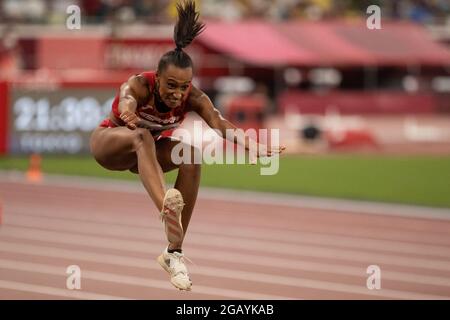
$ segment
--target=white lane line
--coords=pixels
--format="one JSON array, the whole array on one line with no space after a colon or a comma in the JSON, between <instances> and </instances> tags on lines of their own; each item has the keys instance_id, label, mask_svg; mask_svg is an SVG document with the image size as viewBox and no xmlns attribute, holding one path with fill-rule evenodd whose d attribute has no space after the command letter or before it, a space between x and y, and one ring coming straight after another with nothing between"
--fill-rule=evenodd
<instances>
[{"instance_id":1,"label":"white lane line","mask_svg":"<svg viewBox=\"0 0 450 320\"><path fill-rule=\"evenodd\" d=\"M118 215L113 215L104 208L97 206L80 211L73 208L66 208L38 206L34 204L21 203L12 205L5 206L5 224L10 215L9 210L19 210L29 212L33 212L34 215L59 217L63 216L67 219L102 222L113 223L129 226L144 226L157 227L160 225L155 212L152 212L148 215L142 214L142 208L137 211L141 213L131 216L126 214ZM450 242L450 232L435 232L430 230L424 231L413 229L398 230L389 226L388 222L384 225L373 226L365 225L351 225L351 232L352 236L358 239L363 238L374 238L379 240L394 241L403 241L416 243L421 241L428 245L437 245L447 246ZM322 224L314 223L314 228L320 230L330 225L336 230L332 234L337 232L340 236L347 235L347 230L349 227L349 223L342 223ZM286 228L278 227L270 227L270 229L281 233L285 232L292 235L294 232L295 225L290 224L290 228L286 223ZM194 223L193 227L204 225L208 226L221 225L221 221L215 221L212 220L207 222L204 220ZM229 219L225 217L236 214L229 211L225 212L220 211L214 212L215 218L220 217ZM238 226L230 221L227 225L227 229L232 229ZM266 226L252 224L252 227L266 229ZM298 230L299 235L304 231ZM313 230L313 233L322 233Z\"/></svg>"},{"instance_id":2,"label":"white lane line","mask_svg":"<svg viewBox=\"0 0 450 320\"><path fill-rule=\"evenodd\" d=\"M417 233L427 238L427 242L434 242L450 244L450 234L447 229L450 228L450 223L447 228L442 225L442 221L431 220L425 221L426 225L425 230L418 225L418 220L410 224L408 220L403 219L404 225L398 225L392 226L386 221L370 223L366 222L350 223L345 221L341 223L339 219L333 219L330 223L334 228L338 228L345 232L349 224L351 224L353 234L357 233L361 235L369 234L378 238L386 238L399 237L416 238ZM47 190L49 191L40 195L39 202L29 203L23 202L24 194L21 195L20 200L15 198L14 202L6 205L6 211L10 208L19 208L25 210L38 210L41 212L53 212L58 210L59 214L67 210L66 203L80 203L82 212L74 212L73 216L77 216L89 213L94 213L98 217L100 213L105 214L109 217L113 216L110 211L101 208L109 198L98 198L99 191L97 197L73 196L65 192L61 195L54 194L54 190ZM123 212L135 212L139 213L133 219L141 220L148 224L152 222L157 213L152 207L150 208L148 201L143 201L143 199L127 199L130 203L127 207L115 208ZM297 213L290 210L289 214L284 215L282 221L294 221L289 224L285 223L280 223L280 214L275 212L264 213L264 219L261 221L268 221L264 224L275 224L280 229L291 230L297 225L300 227L302 220L308 221L307 216L303 216L301 212ZM261 214L248 212L244 207L240 212L243 216L239 221L240 224L251 223L257 226ZM234 222L228 222L230 215L236 215L236 212L214 208L214 220L221 219L232 225ZM308 224L316 228L323 228L322 224L316 220ZM126 222L125 218L130 216L124 214L122 219L117 214L115 218ZM47 205L48 203L53 203L53 208ZM326 212L319 212L317 215L326 214ZM260 206L260 210L264 210L265 206ZM431 229L430 223L434 224L432 231ZM339 214L337 214L335 218L339 218ZM62 214L67 216L67 212ZM203 217L213 221L208 217ZM35 197L34 193L31 197Z\"/></svg>"},{"instance_id":3,"label":"white lane line","mask_svg":"<svg viewBox=\"0 0 450 320\"><path fill-rule=\"evenodd\" d=\"M255 241L243 241L226 238L226 242L218 242L212 243L209 238L200 236L189 241L203 244L220 246L220 255L225 254L223 248L229 248L232 250L255 250L266 253L287 254L293 258L298 255L322 258L335 259L363 262L368 265L375 264L375 265L386 264L408 267L413 267L436 270L450 271L450 261L445 261L427 258L422 258L406 257L402 256L334 248L330 249L316 246L299 245L291 246L283 246L282 248L265 243L262 245ZM148 242L127 240L120 240L108 237L91 236L60 232L39 230L27 228L13 227L5 224L0 231L0 235L20 239L24 239L42 241L65 244L80 245L96 248L104 248L144 253L148 253L150 249L154 252L160 249ZM190 255L200 257L204 256L205 250L193 249L190 250ZM230 255L236 259L238 255L230 251ZM209 257L212 253L208 252Z\"/></svg>"},{"instance_id":4,"label":"white lane line","mask_svg":"<svg viewBox=\"0 0 450 320\"><path fill-rule=\"evenodd\" d=\"M128 276L112 273L100 272L89 270L82 268L82 279L88 279L98 281L108 282L126 285L160 289L174 292L178 292L168 281L164 281L134 276ZM294 299L285 296L262 294L255 292L233 290L197 285L194 284L192 292L202 294L213 296L218 298L237 299L244 299L279 300ZM12 260L0 259L0 268L36 273L40 273L66 277L64 268L43 264L16 261Z\"/></svg>"},{"instance_id":5,"label":"white lane line","mask_svg":"<svg viewBox=\"0 0 450 320\"><path fill-rule=\"evenodd\" d=\"M23 194L19 197L14 198L14 202L5 202L6 209L12 208L16 209L28 210L28 208L36 209L42 212L59 210L59 214L64 214L66 217L67 203L75 203L80 205L74 207L80 210L72 216L85 215L98 211L103 214L108 212L108 216L114 215L120 218L117 212L129 213L133 214L133 217L147 222L152 221L158 214L151 202L141 198L134 198L130 199L122 198L130 204L125 205L123 202L115 206L115 213L107 209L110 204L104 205L109 202L112 195L102 198L81 196L81 197L64 194L62 197L55 194L44 193L39 193L39 200L31 203L23 200L27 196ZM258 213L252 212L248 212L248 208L221 209L220 203L215 203L207 206L214 214L214 219L220 218L228 220L230 215L242 214L242 218L235 222L235 223L244 221L246 223L252 222L253 225L258 225L258 220L254 221L254 218L261 218L262 214L266 220L272 222L276 222L276 225L282 225L284 229L288 229L300 224L309 217L305 212L291 210L287 213L279 212L279 208L272 208L272 211L265 211L266 206L261 205L256 208L263 212ZM450 240L450 234L447 229L441 225L442 221L429 220L424 222L427 228L432 224L433 230L424 230L418 226L419 221L415 220L410 224L408 219L401 218L404 225L399 225L397 220L395 226L391 226L388 222L382 219L378 219L378 221L364 220L359 219L358 222L351 222L353 228L360 230L372 230L390 232L419 232L423 234L435 234L445 236ZM340 215L332 213L336 218L329 222L335 226L344 227L348 227L349 222L345 220L341 222ZM331 214L323 211L315 213L319 218ZM204 209L199 205L196 210L204 214ZM280 223L280 217L286 221L293 220L289 223ZM129 215L122 215L124 222ZM442 222L450 227L448 222ZM319 221L312 221L314 225ZM36 193L31 195L36 198ZM209 217L204 215L204 219Z\"/></svg>"},{"instance_id":6,"label":"white lane line","mask_svg":"<svg viewBox=\"0 0 450 320\"><path fill-rule=\"evenodd\" d=\"M92 222L107 223L128 226L139 226L143 227L160 225L156 212L149 212L149 214L135 214L130 217L125 214L115 214L108 209L108 207L101 207L98 203L95 208L85 208L81 209L76 207L72 208L64 207L66 208L59 207L54 205L50 206L43 204L40 205L35 203L16 203L13 205L9 204L5 204L5 222L7 222L10 210L18 210L22 212L26 212L28 215L50 217L57 217L69 220L79 220Z\"/></svg>"},{"instance_id":7,"label":"white lane line","mask_svg":"<svg viewBox=\"0 0 450 320\"><path fill-rule=\"evenodd\" d=\"M207 250L208 260L226 263L238 263L274 268L280 271L284 269L312 271L312 272L341 273L353 276L357 276L365 273L365 270L356 268L341 269L339 265L323 263L309 263L292 258L292 252L289 259L270 257L266 255L245 254L234 251L218 250ZM135 252L156 256L161 252L162 241L160 246L153 241L145 242L136 241L118 240L106 238L90 237L67 234L63 233L45 232L40 232L40 238L30 233L31 229L18 229L12 231L13 238L25 238L29 240L40 240L66 244L81 245L93 248L103 248ZM417 283L423 283L428 281L430 285L450 286L450 280L442 277L435 277L425 276L400 272L383 272L383 276L387 279ZM196 259L204 259L206 250L202 249L191 248L188 253L191 258ZM0 235L6 236L9 234L2 230ZM430 260L422 261L422 265ZM368 263L366 260L366 265L379 263ZM406 267L412 267L416 265L406 265ZM9 227L5 226L7 232ZM324 258L329 258L326 254ZM362 259L353 259L353 261ZM372 261L378 261L373 258Z\"/></svg>"},{"instance_id":8,"label":"white lane line","mask_svg":"<svg viewBox=\"0 0 450 320\"><path fill-rule=\"evenodd\" d=\"M52 227L61 231L75 231L90 232L97 235L107 235L128 237L132 236L141 238L143 240L161 240L159 235L148 230L148 228L130 227L123 227L115 225L107 226L102 224L88 223L80 223L76 221L68 222L62 219L44 219L41 217L33 217L25 216L15 222L31 222L28 224L23 224L22 226L47 228ZM426 284L438 286L450 286L450 278L438 277L389 271L383 270L383 278L389 280L408 282L413 283ZM330 264L324 263L297 261L295 264L298 270L330 273ZM354 276L362 273L362 269L339 264L333 264L331 273ZM276 267L279 265L289 265L288 260L278 260L273 263L262 264L265 266ZM251 260L255 260L255 255L250 255ZM271 230L268 230L264 235L266 237ZM267 258L258 257L258 259L264 260ZM194 231L190 237L196 236ZM245 232L250 232L250 229L246 229ZM410 249L415 249L412 245ZM200 240L201 245L204 241ZM235 234L229 236L235 237ZM396 244L392 242L391 246Z\"/></svg>"},{"instance_id":9,"label":"white lane line","mask_svg":"<svg viewBox=\"0 0 450 320\"><path fill-rule=\"evenodd\" d=\"M336 292L348 293L385 298L402 299L445 299L449 297L387 289L377 290L368 290L365 286L365 279L362 279L361 286L344 284L333 282L307 279L298 277L294 278L252 272L234 271L228 269L208 268L196 266L198 274L214 277L236 279L244 281L251 281L290 286L315 289ZM72 260L80 260L124 266L144 268L159 269L156 265L150 263L144 259L102 254L90 254L86 252L73 250L67 250L41 246L14 244L6 244L0 243L0 251L4 251L16 253L21 253L33 255L60 258L69 258ZM211 290L216 290L212 286Z\"/></svg>"},{"instance_id":10,"label":"white lane line","mask_svg":"<svg viewBox=\"0 0 450 320\"><path fill-rule=\"evenodd\" d=\"M256 228L235 227L226 229L213 224L204 225L200 223L192 227L188 238L196 243L202 243L207 238L220 245L228 242L230 237L236 241L258 243L262 245L269 244L280 247L298 244L312 244L322 246L337 246L368 250L378 250L388 252L408 253L420 255L435 256L450 258L450 247L417 244L395 241L378 240L304 232L281 232L276 230L266 229L257 230ZM160 226L156 227L146 227L120 226L112 224L71 220L51 217L24 215L15 210L10 210L5 225L39 228L55 231L55 230L107 236L124 237L143 240L162 239L159 234L162 230Z\"/></svg>"},{"instance_id":11,"label":"white lane line","mask_svg":"<svg viewBox=\"0 0 450 320\"><path fill-rule=\"evenodd\" d=\"M238 260L240 264L251 265L273 268L279 271L283 269L299 270L311 272L321 272L331 274L354 276L366 276L365 272L365 268L359 267L354 267L346 265L334 263L331 266L330 263L311 262L300 260L287 259L251 254L244 254L235 252L210 250L212 251L208 251L208 260L226 263L236 263ZM383 270L383 279L410 283L414 283L426 285L443 286L450 287L450 278L431 276L413 273ZM146 254L158 255L160 250L153 245L145 244L144 246L137 244L130 244L134 248L132 251L137 251ZM193 249L189 251L189 256L199 259L204 258L205 250L200 251ZM222 270L213 268L209 274L220 274ZM154 238L150 243L154 244L159 240ZM126 249L127 247L123 250L131 251ZM91 243L89 240L87 243Z\"/></svg>"},{"instance_id":12,"label":"white lane line","mask_svg":"<svg viewBox=\"0 0 450 320\"><path fill-rule=\"evenodd\" d=\"M86 300L129 300L127 298L109 295L98 294L84 291L63 289L45 286L29 284L25 283L5 280L0 280L0 288L12 290L20 291L57 296L65 298L79 299Z\"/></svg>"},{"instance_id":13,"label":"white lane line","mask_svg":"<svg viewBox=\"0 0 450 320\"><path fill-rule=\"evenodd\" d=\"M427 219L433 219L450 220L450 209L446 208L436 208L421 206L385 203L366 201L337 199L331 198L281 194L265 192L259 192L200 187L199 198L255 204L263 204L294 207L301 208L309 208L365 214L376 214L392 216L413 217ZM137 182L119 180L95 178L58 175L46 175L42 185L55 186L65 188L81 188L91 190L104 190L135 193L145 193L143 187ZM11 173L7 171L0 171L0 177L3 181L27 184L23 174Z\"/></svg>"},{"instance_id":14,"label":"white lane line","mask_svg":"<svg viewBox=\"0 0 450 320\"><path fill-rule=\"evenodd\" d=\"M450 220L450 210L443 208L436 208L396 204L380 203L365 201L336 199L307 196L293 196L270 193L266 194L246 191L241 192L232 190L205 190L200 192L200 196L205 199L229 201L234 201L231 199L238 199L237 202L243 202L253 204L264 204L284 206L336 211L335 210L347 213L369 214L417 218Z\"/></svg>"}]
</instances>

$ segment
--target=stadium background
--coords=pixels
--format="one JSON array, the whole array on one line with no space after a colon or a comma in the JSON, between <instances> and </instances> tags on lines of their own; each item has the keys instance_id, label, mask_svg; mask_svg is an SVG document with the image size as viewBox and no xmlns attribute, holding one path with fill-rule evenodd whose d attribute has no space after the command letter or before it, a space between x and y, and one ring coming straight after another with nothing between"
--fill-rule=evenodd
<instances>
[{"instance_id":1,"label":"stadium background","mask_svg":"<svg viewBox=\"0 0 450 320\"><path fill-rule=\"evenodd\" d=\"M364 237L361 246L378 250L386 245L371 243L365 238L404 242L392 246L391 252L415 252L416 257L429 254L442 259L421 275L424 265L411 263L405 272L414 272L418 281L406 276L398 281L396 268L388 271L388 279L394 279L393 291L377 295L372 291L335 289L348 295L331 294L316 284L309 285L320 291L285 291L262 287L259 292L274 293L260 298L290 297L299 298L420 298L422 293L449 298L449 231L447 219L427 221L438 213L448 217L450 180L450 4L444 0L353 1L311 0L254 1L250 0L197 0L207 30L188 48L196 66L194 83L207 93L226 117L241 128L280 128L281 143L288 147L280 159L280 172L273 176L259 176L259 166L241 165L203 166L201 187L225 188L231 195L214 206L209 192L199 203L199 218L211 222L195 230L194 243L202 243L200 235L219 223L204 212L217 210L220 223L228 224L225 212L239 212L255 237L272 236L266 228L273 226L285 231L298 243L309 243L305 234L320 233L339 237L324 245L355 246L341 237ZM176 1L116 0L74 1L28 0L0 0L0 197L4 215L3 240L7 243L17 238L45 242L56 241L49 234L27 235L13 226L44 228L44 220L27 221L21 213L44 215L50 228L71 234L63 246L75 246L74 229L52 221L75 213L88 220L94 212L112 215L112 220L125 226L128 220L109 210L105 195L96 200L84 192L73 198L56 187L75 183L77 190L97 185L94 180L83 180L79 186L75 176L108 179L99 189L137 183L137 177L130 173L105 171L89 156L88 141L90 133L110 110L111 101L121 83L133 73L154 69L160 56L173 48L172 37ZM265 191L268 198L280 196L271 206L258 208L265 214L251 213L254 208L229 205L230 199L248 201L246 192L233 190ZM0 266L6 276L12 267L7 262L8 254L27 255L34 250L11 245L0 248L3 253ZM418 220L377 216L362 218L352 213L359 212L420 212ZM367 28L366 21L371 14L365 11L371 4L381 7L381 30ZM66 25L71 4L81 8L81 29L69 30ZM424 283L429 286L412 289L417 295L403 295L394 290L408 290L394 281ZM277 219L279 213L275 205L281 198L296 204L283 214L285 225ZM33 183L26 176L37 162L44 179ZM335 199L358 200L350 205L337 202L336 207L345 215L331 216ZM83 214L64 208L64 200L77 202ZM30 297L16 292L0 289L0 297ZM156 223L139 212L136 220L156 228ZM386 203L411 205L415 207L372 207ZM229 291L222 296L244 298L248 296ZM351 273L349 265L338 274L344 278ZM384 264L397 266L403 263L386 258ZM144 195L128 197L145 204ZM175 172L167 175L169 184L175 181ZM27 264L11 265L28 272ZM340 262L349 257L329 254ZM215 297L204 287L203 297ZM299 202L308 203L309 209L300 209ZM19 279L24 275L17 272L10 277ZM370 224L378 226L378 230L368 230ZM143 292L139 297L156 298ZM427 253L427 244L434 249Z\"/></svg>"}]
</instances>

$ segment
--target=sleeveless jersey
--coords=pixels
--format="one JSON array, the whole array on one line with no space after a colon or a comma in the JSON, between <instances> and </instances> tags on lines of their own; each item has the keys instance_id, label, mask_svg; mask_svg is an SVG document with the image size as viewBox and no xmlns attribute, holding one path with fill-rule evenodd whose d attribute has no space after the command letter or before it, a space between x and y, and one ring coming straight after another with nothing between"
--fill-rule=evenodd
<instances>
[{"instance_id":1,"label":"sleeveless jersey","mask_svg":"<svg viewBox=\"0 0 450 320\"><path fill-rule=\"evenodd\" d=\"M187 99L190 93L192 85L190 83L186 97L182 102L181 105L173 109L168 112L162 113L158 112L155 106L151 105L148 101L146 105L138 105L136 110L136 114L143 119L163 125L168 125L177 123L181 123L185 117L187 106ZM153 94L155 86L156 78L155 72L144 72L140 74L148 80L149 86L149 91ZM112 106L112 110L117 122L123 125L123 121L120 119L119 102L119 94L117 94L113 102Z\"/></svg>"}]
</instances>

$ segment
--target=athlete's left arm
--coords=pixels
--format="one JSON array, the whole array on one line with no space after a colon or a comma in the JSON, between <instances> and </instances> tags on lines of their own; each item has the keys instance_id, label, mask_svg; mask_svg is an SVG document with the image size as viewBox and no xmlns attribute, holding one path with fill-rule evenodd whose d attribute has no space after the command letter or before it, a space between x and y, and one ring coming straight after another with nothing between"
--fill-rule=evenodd
<instances>
[{"instance_id":1,"label":"athlete's left arm","mask_svg":"<svg viewBox=\"0 0 450 320\"><path fill-rule=\"evenodd\" d=\"M257 150L257 156L270 156L275 153L279 153L286 148L281 146L275 148L269 149L264 145L259 144L248 136L236 134L236 130L238 128L222 116L220 112L214 105L208 96L202 91L194 86L193 85L189 97L189 101L190 110L195 111L211 128L219 130L222 136L240 145L245 147L246 150L250 150L250 146L253 145L252 150ZM227 130L232 130L233 134L226 134Z\"/></svg>"}]
</instances>

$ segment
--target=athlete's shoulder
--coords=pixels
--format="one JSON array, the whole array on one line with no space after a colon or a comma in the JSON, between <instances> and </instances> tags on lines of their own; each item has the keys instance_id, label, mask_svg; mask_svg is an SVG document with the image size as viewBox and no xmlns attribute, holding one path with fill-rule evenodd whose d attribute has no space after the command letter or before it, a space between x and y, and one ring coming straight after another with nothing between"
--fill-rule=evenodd
<instances>
[{"instance_id":1,"label":"athlete's shoulder","mask_svg":"<svg viewBox=\"0 0 450 320\"><path fill-rule=\"evenodd\" d=\"M156 72L154 71L145 71L141 73L140 72L139 77L146 80L149 84L153 84L155 80L156 76Z\"/></svg>"},{"instance_id":2,"label":"athlete's shoulder","mask_svg":"<svg viewBox=\"0 0 450 320\"><path fill-rule=\"evenodd\" d=\"M151 96L152 88L153 86L145 76L141 74L133 74L128 80L128 81L121 86L121 97L131 94L138 102L138 104L146 103Z\"/></svg>"},{"instance_id":3,"label":"athlete's shoulder","mask_svg":"<svg viewBox=\"0 0 450 320\"><path fill-rule=\"evenodd\" d=\"M189 95L188 99L188 103L191 109L195 109L203 106L205 103L210 101L208 97L205 92L193 85L192 86Z\"/></svg>"},{"instance_id":4,"label":"athlete's shoulder","mask_svg":"<svg viewBox=\"0 0 450 320\"><path fill-rule=\"evenodd\" d=\"M134 74L129 77L126 83L133 85L148 85L149 83L149 81L147 77L141 73L142 74Z\"/></svg>"},{"instance_id":5,"label":"athlete's shoulder","mask_svg":"<svg viewBox=\"0 0 450 320\"><path fill-rule=\"evenodd\" d=\"M198 103L199 101L200 100L208 96L201 90L194 85L191 85L190 91L189 92L189 96L188 98L190 103Z\"/></svg>"}]
</instances>

